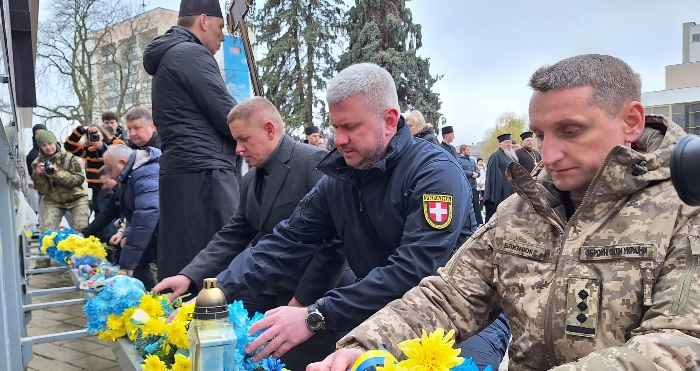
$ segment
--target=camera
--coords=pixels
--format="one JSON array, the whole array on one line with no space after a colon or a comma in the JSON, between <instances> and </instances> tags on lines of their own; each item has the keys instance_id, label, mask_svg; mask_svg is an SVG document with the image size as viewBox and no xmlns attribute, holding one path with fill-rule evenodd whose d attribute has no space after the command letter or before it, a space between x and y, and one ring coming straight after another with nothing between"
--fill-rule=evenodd
<instances>
[{"instance_id":1,"label":"camera","mask_svg":"<svg viewBox=\"0 0 700 371\"><path fill-rule=\"evenodd\" d=\"M88 140L92 142L96 142L100 140L100 137L98 132L90 132L88 136Z\"/></svg>"},{"instance_id":2,"label":"camera","mask_svg":"<svg viewBox=\"0 0 700 371\"><path fill-rule=\"evenodd\" d=\"M691 206L700 206L700 180L698 176L700 173L700 138L696 135L690 134L680 138L677 142L672 151L670 164L671 176L672 182L682 201Z\"/></svg>"},{"instance_id":3,"label":"camera","mask_svg":"<svg viewBox=\"0 0 700 371\"><path fill-rule=\"evenodd\" d=\"M51 161L49 160L44 160L42 163L44 167L44 172L48 175L53 175L55 171L54 168L50 167L53 165Z\"/></svg>"}]
</instances>

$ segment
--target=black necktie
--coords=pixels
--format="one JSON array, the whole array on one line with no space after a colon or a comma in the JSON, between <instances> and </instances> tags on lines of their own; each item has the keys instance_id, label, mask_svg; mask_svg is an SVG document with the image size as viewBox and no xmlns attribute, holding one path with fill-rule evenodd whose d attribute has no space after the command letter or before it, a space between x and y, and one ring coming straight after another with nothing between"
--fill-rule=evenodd
<instances>
[{"instance_id":1,"label":"black necktie","mask_svg":"<svg viewBox=\"0 0 700 371\"><path fill-rule=\"evenodd\" d=\"M266 171L262 168L257 168L256 171L256 175L255 194L256 200L259 205L262 203L262 198L265 186L266 175L267 175Z\"/></svg>"}]
</instances>

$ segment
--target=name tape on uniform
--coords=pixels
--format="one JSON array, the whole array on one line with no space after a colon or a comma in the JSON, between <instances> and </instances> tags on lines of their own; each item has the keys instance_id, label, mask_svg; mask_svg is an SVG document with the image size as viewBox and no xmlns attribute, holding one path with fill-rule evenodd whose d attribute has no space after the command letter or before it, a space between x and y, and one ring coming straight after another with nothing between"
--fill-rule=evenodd
<instances>
[{"instance_id":1,"label":"name tape on uniform","mask_svg":"<svg viewBox=\"0 0 700 371\"><path fill-rule=\"evenodd\" d=\"M584 246L581 248L580 257L581 260L600 260L623 259L637 258L638 259L655 259L657 255L656 244L624 244L622 245L596 246Z\"/></svg>"}]
</instances>

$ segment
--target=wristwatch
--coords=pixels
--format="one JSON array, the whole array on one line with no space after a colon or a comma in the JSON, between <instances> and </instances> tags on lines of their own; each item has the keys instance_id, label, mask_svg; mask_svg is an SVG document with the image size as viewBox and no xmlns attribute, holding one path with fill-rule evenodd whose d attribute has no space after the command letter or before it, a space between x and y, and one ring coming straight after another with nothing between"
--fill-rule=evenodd
<instances>
[{"instance_id":1,"label":"wristwatch","mask_svg":"<svg viewBox=\"0 0 700 371\"><path fill-rule=\"evenodd\" d=\"M307 328L313 331L317 331L325 328L325 323L324 318L322 314L318 309L316 303L307 306L307 313L306 324Z\"/></svg>"}]
</instances>

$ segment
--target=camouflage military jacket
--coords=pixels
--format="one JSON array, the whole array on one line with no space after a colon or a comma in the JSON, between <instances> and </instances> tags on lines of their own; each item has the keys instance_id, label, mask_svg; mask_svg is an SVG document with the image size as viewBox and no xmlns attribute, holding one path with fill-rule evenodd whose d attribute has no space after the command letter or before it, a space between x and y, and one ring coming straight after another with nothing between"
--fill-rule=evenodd
<instances>
[{"instance_id":1,"label":"camouflage military jacket","mask_svg":"<svg viewBox=\"0 0 700 371\"><path fill-rule=\"evenodd\" d=\"M57 145L58 150L53 156L44 156L43 151L31 165L35 169L38 164L48 159L59 169L58 173L58 177L50 176L45 173L41 174L33 173L32 178L34 182L34 187L40 194L44 195L44 203L48 206L56 206L64 208L72 208L82 203L87 203L87 194L83 188L83 184L85 180L85 173L77 157L71 154L66 152Z\"/></svg>"},{"instance_id":2,"label":"camouflage military jacket","mask_svg":"<svg viewBox=\"0 0 700 371\"><path fill-rule=\"evenodd\" d=\"M502 309L508 316L514 333L509 350L511 370L549 369L558 366L556 370L660 370L699 369L700 355L700 209L687 206L681 202L670 181L669 159L672 145L684 133L679 126L660 117L648 116L646 132L660 129L655 146L644 152L618 146L610 152L575 213L567 220L560 194L543 173L535 180L518 164L509 164L508 176L518 193L500 204L496 216L473 235L435 276L426 278L418 286L371 317L339 342L339 346L373 348L379 343L398 356L396 344L403 340L420 336L420 329L455 329L461 341L487 326Z\"/></svg>"}]
</instances>

